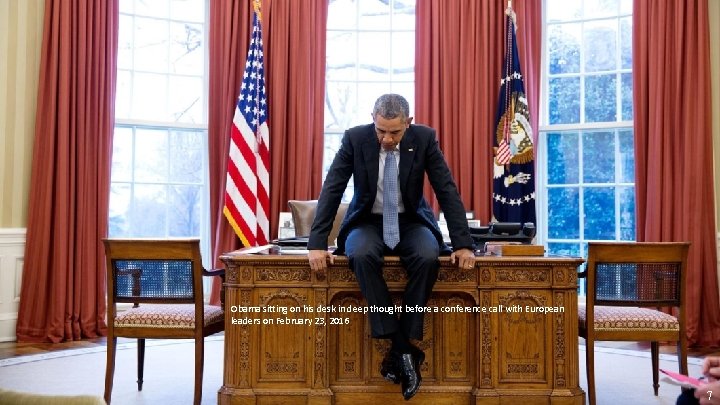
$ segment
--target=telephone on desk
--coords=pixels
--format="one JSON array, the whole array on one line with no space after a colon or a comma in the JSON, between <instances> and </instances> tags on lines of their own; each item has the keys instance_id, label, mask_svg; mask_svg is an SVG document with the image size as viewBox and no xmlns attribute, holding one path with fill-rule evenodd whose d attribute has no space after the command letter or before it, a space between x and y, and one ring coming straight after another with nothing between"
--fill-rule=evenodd
<instances>
[{"instance_id":1,"label":"telephone on desk","mask_svg":"<svg viewBox=\"0 0 720 405\"><path fill-rule=\"evenodd\" d=\"M531 222L527 222L523 224L516 222L493 222L486 226L470 227L471 236L478 246L481 247L487 242L517 242L530 245L536 233L535 225Z\"/></svg>"}]
</instances>

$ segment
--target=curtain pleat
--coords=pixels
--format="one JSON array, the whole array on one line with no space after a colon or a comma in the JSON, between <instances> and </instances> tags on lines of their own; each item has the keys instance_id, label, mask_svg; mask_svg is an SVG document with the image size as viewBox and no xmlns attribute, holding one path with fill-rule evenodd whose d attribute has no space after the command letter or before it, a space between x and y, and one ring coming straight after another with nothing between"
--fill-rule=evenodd
<instances>
[{"instance_id":1,"label":"curtain pleat","mask_svg":"<svg viewBox=\"0 0 720 405\"><path fill-rule=\"evenodd\" d=\"M46 0L30 190L27 232L21 293L16 331L18 342L59 342L102 336L106 334L105 265L101 239L107 236L108 210L114 115L118 30L118 0L98 2L91 0Z\"/></svg>"},{"instance_id":2,"label":"curtain pleat","mask_svg":"<svg viewBox=\"0 0 720 405\"><path fill-rule=\"evenodd\" d=\"M717 346L720 342L720 316L717 283L717 268L710 91L711 82L708 13L707 0L671 0L659 2L644 0L635 0L633 15L633 93L636 170L635 172L637 241L691 241L688 260L686 312L689 344L704 346Z\"/></svg>"}]
</instances>

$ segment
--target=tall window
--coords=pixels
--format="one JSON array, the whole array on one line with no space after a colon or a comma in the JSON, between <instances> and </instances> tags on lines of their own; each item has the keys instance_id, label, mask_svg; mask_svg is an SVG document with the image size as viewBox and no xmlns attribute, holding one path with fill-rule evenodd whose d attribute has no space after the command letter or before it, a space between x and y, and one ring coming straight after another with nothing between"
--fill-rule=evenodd
<instances>
[{"instance_id":1,"label":"tall window","mask_svg":"<svg viewBox=\"0 0 720 405\"><path fill-rule=\"evenodd\" d=\"M111 237L205 237L208 220L207 197L207 113L205 0L120 0L120 15L116 117L112 166L109 231Z\"/></svg>"},{"instance_id":2,"label":"tall window","mask_svg":"<svg viewBox=\"0 0 720 405\"><path fill-rule=\"evenodd\" d=\"M371 122L371 114L375 99L385 93L397 93L406 97L412 110L414 102L415 0L330 0L328 9L325 123L324 178L340 145L344 131L350 127ZM350 183L343 199L348 202L352 197L353 187Z\"/></svg>"},{"instance_id":3,"label":"tall window","mask_svg":"<svg viewBox=\"0 0 720 405\"><path fill-rule=\"evenodd\" d=\"M586 256L587 241L604 240L635 240L634 183L634 149L632 125L632 0L546 0L544 36L543 95L540 134L539 178L540 194L540 231L550 253Z\"/></svg>"}]
</instances>

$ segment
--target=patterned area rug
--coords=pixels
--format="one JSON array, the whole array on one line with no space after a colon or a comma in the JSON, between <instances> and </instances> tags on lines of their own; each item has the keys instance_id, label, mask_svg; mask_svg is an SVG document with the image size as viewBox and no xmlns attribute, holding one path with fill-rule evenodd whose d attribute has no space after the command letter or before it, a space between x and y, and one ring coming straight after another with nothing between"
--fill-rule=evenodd
<instances>
[{"instance_id":1,"label":"patterned area rug","mask_svg":"<svg viewBox=\"0 0 720 405\"><path fill-rule=\"evenodd\" d=\"M189 340L147 340L143 391L138 392L136 382L136 344L132 342L119 344L113 392L113 404L188 404L192 402L193 378L193 343ZM18 357L0 360L0 387L21 391L45 394L84 394L103 395L106 354L105 347L94 347ZM674 405L680 389L661 379L659 397L653 396L651 362L649 352L597 347L595 355L597 396L598 405L651 404ZM223 336L206 337L203 389L203 404L216 404L217 392L222 384L223 350ZM676 356L661 354L660 367L675 371L679 370ZM585 347L581 344L579 351L581 386L586 390L585 365ZM702 360L689 357L690 375L699 375ZM405 403L399 395L398 404Z\"/></svg>"}]
</instances>

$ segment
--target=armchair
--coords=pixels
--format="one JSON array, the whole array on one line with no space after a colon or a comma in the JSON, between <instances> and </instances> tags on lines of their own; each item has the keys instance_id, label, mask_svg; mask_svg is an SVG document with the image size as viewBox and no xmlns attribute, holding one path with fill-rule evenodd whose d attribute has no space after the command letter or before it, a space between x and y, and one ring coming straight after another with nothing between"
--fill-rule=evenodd
<instances>
[{"instance_id":1,"label":"armchair","mask_svg":"<svg viewBox=\"0 0 720 405\"><path fill-rule=\"evenodd\" d=\"M654 394L658 396L659 341L676 341L680 373L687 374L687 347L685 309L685 273L689 243L680 242L646 243L614 243L589 242L588 247L588 258L586 270L581 276L586 278L587 292L586 306L579 306L579 336L586 339L586 364L589 404L596 404L594 373L594 341L650 341L652 362ZM671 315L660 310L661 306L675 308L676 315Z\"/></svg>"},{"instance_id":2,"label":"armchair","mask_svg":"<svg viewBox=\"0 0 720 405\"><path fill-rule=\"evenodd\" d=\"M200 255L199 240L104 239L107 262L107 322L108 326L107 347L107 360L104 398L110 405L115 367L117 337L138 338L137 390L142 391L145 347L145 338L177 339L195 339L195 361L194 404L200 404L202 395L202 379L204 359L204 337L224 330L224 308L204 304L202 276L224 276L224 270L210 272L203 269ZM118 302L132 304L131 308L119 312L117 307Z\"/></svg>"}]
</instances>

